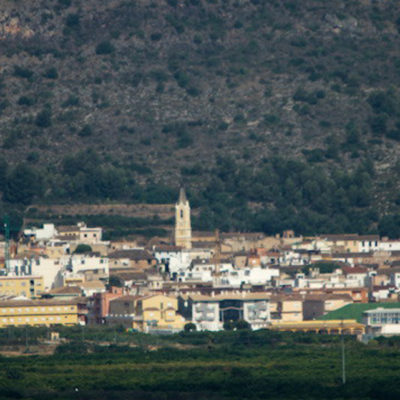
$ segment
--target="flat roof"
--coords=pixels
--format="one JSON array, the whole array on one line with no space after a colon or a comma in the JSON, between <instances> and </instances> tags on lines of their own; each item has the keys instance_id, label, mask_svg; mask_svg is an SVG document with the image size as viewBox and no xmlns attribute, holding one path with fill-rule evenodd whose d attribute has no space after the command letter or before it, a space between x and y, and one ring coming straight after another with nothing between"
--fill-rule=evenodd
<instances>
[{"instance_id":1,"label":"flat roof","mask_svg":"<svg viewBox=\"0 0 400 400\"><path fill-rule=\"evenodd\" d=\"M396 312L400 313L400 308L390 308L386 309L381 307L378 307L378 308L365 311L364 314L374 313L376 312L387 313Z\"/></svg>"},{"instance_id":2,"label":"flat roof","mask_svg":"<svg viewBox=\"0 0 400 400\"><path fill-rule=\"evenodd\" d=\"M271 296L269 293L228 293L226 294L221 294L213 296L203 295L198 295L196 294L192 295L188 295L188 297L195 301L216 302L226 300L269 300Z\"/></svg>"}]
</instances>

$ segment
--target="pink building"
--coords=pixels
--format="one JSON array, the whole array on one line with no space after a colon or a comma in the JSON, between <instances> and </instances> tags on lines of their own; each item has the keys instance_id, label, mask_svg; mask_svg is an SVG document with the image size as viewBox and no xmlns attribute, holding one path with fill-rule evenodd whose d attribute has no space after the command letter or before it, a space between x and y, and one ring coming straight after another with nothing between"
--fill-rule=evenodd
<instances>
[{"instance_id":1,"label":"pink building","mask_svg":"<svg viewBox=\"0 0 400 400\"><path fill-rule=\"evenodd\" d=\"M124 295L124 288L115 287L111 287L107 292L101 293L95 293L92 297L92 302L91 306L90 319L89 323L94 324L103 324L105 321L105 317L109 314L109 309L110 301Z\"/></svg>"}]
</instances>

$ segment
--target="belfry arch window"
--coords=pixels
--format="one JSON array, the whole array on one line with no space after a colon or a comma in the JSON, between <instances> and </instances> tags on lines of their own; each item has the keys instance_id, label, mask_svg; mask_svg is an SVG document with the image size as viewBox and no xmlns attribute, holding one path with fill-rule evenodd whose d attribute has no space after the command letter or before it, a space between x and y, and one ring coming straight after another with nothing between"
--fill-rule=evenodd
<instances>
[{"instance_id":1,"label":"belfry arch window","mask_svg":"<svg viewBox=\"0 0 400 400\"><path fill-rule=\"evenodd\" d=\"M183 218L183 210L180 210L180 218Z\"/></svg>"}]
</instances>

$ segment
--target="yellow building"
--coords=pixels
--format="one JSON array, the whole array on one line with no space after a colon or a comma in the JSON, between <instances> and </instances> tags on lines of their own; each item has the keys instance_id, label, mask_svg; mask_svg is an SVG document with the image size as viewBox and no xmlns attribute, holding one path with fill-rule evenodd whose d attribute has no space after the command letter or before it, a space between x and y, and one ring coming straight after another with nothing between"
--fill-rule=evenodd
<instances>
[{"instance_id":1,"label":"yellow building","mask_svg":"<svg viewBox=\"0 0 400 400\"><path fill-rule=\"evenodd\" d=\"M78 323L78 306L76 302L70 301L38 300L10 300L6 301L0 301L0 329L9 326L46 326L58 324L65 325L74 325Z\"/></svg>"},{"instance_id":2,"label":"yellow building","mask_svg":"<svg viewBox=\"0 0 400 400\"><path fill-rule=\"evenodd\" d=\"M41 294L44 289L44 284L43 277L33 276L0 276L0 296L23 296L29 298L36 298Z\"/></svg>"},{"instance_id":3,"label":"yellow building","mask_svg":"<svg viewBox=\"0 0 400 400\"><path fill-rule=\"evenodd\" d=\"M337 334L365 334L365 326L355 320L340 320L318 321L316 320L314 321L283 322L281 321L273 321L270 329L275 330L293 332L312 332L316 333Z\"/></svg>"},{"instance_id":4,"label":"yellow building","mask_svg":"<svg viewBox=\"0 0 400 400\"><path fill-rule=\"evenodd\" d=\"M142 318L143 330L145 331L149 328L154 328L164 330L182 330L186 321L181 315L177 314L178 304L177 298L160 295L148 295L137 300L137 312Z\"/></svg>"},{"instance_id":5,"label":"yellow building","mask_svg":"<svg viewBox=\"0 0 400 400\"><path fill-rule=\"evenodd\" d=\"M270 300L270 304L271 320L277 320L287 322L298 322L303 320L303 298L298 295L288 295L281 294L277 295L273 295Z\"/></svg>"},{"instance_id":6,"label":"yellow building","mask_svg":"<svg viewBox=\"0 0 400 400\"><path fill-rule=\"evenodd\" d=\"M147 332L151 330L169 330L173 331L182 330L186 322L184 318L177 313L178 303L177 298L160 295L151 295L142 297L126 295L115 299L110 302L110 311L107 317L107 324L121 324L127 328L132 328L140 331Z\"/></svg>"}]
</instances>

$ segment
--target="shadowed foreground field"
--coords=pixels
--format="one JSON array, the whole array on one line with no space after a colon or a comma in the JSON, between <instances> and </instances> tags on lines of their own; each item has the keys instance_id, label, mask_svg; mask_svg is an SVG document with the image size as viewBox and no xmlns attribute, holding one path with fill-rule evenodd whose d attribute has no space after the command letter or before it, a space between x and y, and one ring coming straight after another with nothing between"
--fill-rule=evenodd
<instances>
[{"instance_id":1,"label":"shadowed foreground field","mask_svg":"<svg viewBox=\"0 0 400 400\"><path fill-rule=\"evenodd\" d=\"M135 347L121 345L99 346L92 342L74 341L60 345L53 356L39 356L35 355L0 359L0 399L144 399L148 400L197 399L400 399L400 390L398 383L400 364L400 342L396 339L384 339L371 342L367 345L356 342L353 338L346 338L347 384L341 385L341 345L338 337L303 334L286 334L264 331L253 332L238 331L215 333L188 333L164 337L150 337L145 345L143 340Z\"/></svg>"}]
</instances>

